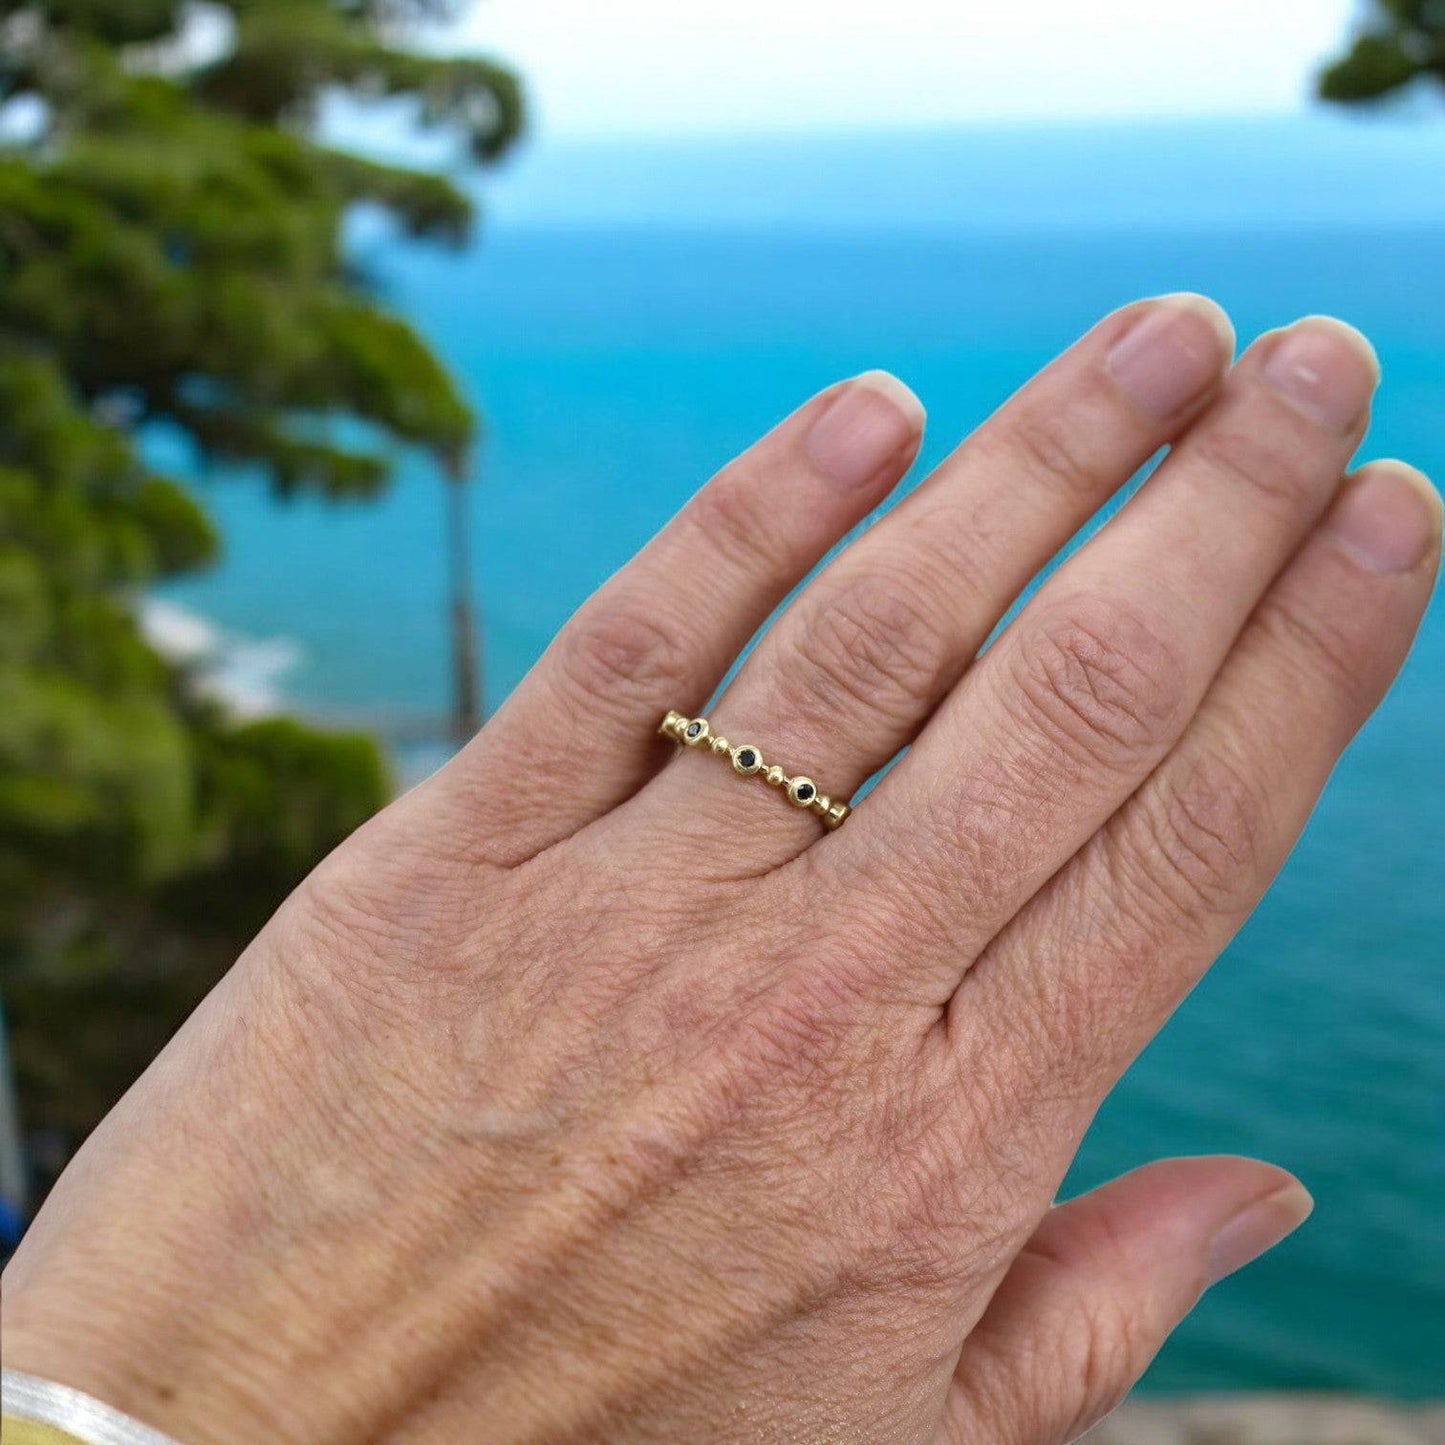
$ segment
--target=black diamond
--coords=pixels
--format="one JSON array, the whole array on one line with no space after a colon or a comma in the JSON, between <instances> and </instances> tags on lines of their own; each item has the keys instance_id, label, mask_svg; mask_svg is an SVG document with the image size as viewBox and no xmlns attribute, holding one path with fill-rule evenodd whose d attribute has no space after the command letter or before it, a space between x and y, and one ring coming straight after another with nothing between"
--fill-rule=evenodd
<instances>
[{"instance_id":1,"label":"black diamond","mask_svg":"<svg viewBox=\"0 0 1445 1445\"><path fill-rule=\"evenodd\" d=\"M796 795L799 800L806 802L811 800L815 794L815 790L810 784L804 784L796 790Z\"/></svg>"},{"instance_id":2,"label":"black diamond","mask_svg":"<svg viewBox=\"0 0 1445 1445\"><path fill-rule=\"evenodd\" d=\"M755 766L757 759L757 754L753 751L749 749L744 749L738 756L738 761L742 767L749 768Z\"/></svg>"},{"instance_id":3,"label":"black diamond","mask_svg":"<svg viewBox=\"0 0 1445 1445\"><path fill-rule=\"evenodd\" d=\"M687 727L685 735L690 738L695 738L701 733L701 723L694 721Z\"/></svg>"}]
</instances>

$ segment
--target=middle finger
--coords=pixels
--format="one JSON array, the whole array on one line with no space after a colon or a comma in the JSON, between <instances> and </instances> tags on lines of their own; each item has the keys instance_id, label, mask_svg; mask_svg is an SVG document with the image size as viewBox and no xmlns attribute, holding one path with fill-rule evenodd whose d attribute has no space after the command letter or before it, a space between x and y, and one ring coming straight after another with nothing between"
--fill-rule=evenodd
<instances>
[{"instance_id":1,"label":"middle finger","mask_svg":"<svg viewBox=\"0 0 1445 1445\"><path fill-rule=\"evenodd\" d=\"M917 985L930 1002L944 1003L971 959L1129 796L1181 734L1255 604L1328 503L1363 432L1379 370L1365 338L1338 322L1313 317L1255 344L1236 367L1219 402L1116 518L1056 573L955 690L910 752L876 790L847 830L809 851L816 865L892 880L882 900L892 928L906 931L920 919L939 956Z\"/></svg>"}]
</instances>

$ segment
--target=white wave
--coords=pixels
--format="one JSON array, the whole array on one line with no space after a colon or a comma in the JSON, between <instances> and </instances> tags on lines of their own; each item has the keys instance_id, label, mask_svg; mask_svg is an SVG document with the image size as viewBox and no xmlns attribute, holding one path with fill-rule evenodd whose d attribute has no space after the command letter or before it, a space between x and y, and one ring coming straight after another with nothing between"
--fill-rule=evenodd
<instances>
[{"instance_id":1,"label":"white wave","mask_svg":"<svg viewBox=\"0 0 1445 1445\"><path fill-rule=\"evenodd\" d=\"M289 638L259 639L225 631L208 619L168 600L151 597L142 603L139 620L144 636L160 654L188 669L197 693L221 703L238 718L251 719L275 715L288 707L284 684L305 659L300 644Z\"/></svg>"},{"instance_id":2,"label":"white wave","mask_svg":"<svg viewBox=\"0 0 1445 1445\"><path fill-rule=\"evenodd\" d=\"M210 621L167 600L148 597L141 605L139 621L143 635L153 648L172 661L184 664L197 663L213 656L222 646L221 633Z\"/></svg>"}]
</instances>

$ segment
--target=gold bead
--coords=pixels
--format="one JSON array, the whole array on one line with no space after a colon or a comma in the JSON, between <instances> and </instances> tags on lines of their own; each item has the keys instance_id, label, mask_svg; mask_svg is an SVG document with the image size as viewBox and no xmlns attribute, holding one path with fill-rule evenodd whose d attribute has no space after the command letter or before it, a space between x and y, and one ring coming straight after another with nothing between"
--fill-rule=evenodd
<instances>
[{"instance_id":1,"label":"gold bead","mask_svg":"<svg viewBox=\"0 0 1445 1445\"><path fill-rule=\"evenodd\" d=\"M764 776L766 783L773 787L782 787L787 780L784 770L778 764L768 767Z\"/></svg>"},{"instance_id":2,"label":"gold bead","mask_svg":"<svg viewBox=\"0 0 1445 1445\"><path fill-rule=\"evenodd\" d=\"M726 753L730 751L730 745L727 739L721 736L713 736L710 741L710 746L713 753L719 755Z\"/></svg>"},{"instance_id":3,"label":"gold bead","mask_svg":"<svg viewBox=\"0 0 1445 1445\"><path fill-rule=\"evenodd\" d=\"M850 815L851 809L849 805L842 803L835 803L829 809L824 821L827 828L831 830L837 830Z\"/></svg>"}]
</instances>

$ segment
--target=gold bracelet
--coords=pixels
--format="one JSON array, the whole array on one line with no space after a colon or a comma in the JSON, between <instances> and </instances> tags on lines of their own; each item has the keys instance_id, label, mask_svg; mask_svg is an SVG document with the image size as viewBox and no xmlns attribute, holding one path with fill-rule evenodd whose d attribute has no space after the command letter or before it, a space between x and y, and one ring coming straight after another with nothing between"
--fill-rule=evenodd
<instances>
[{"instance_id":1,"label":"gold bracelet","mask_svg":"<svg viewBox=\"0 0 1445 1445\"><path fill-rule=\"evenodd\" d=\"M832 801L810 778L800 775L791 777L778 765L766 765L759 747L748 743L733 745L724 737L714 734L706 717L689 718L675 710L668 710L658 729L660 735L692 748L702 747L719 756L728 755L734 770L743 777L757 777L771 787L783 790L789 802L796 807L813 812L829 830L837 829L851 815L849 804Z\"/></svg>"}]
</instances>

